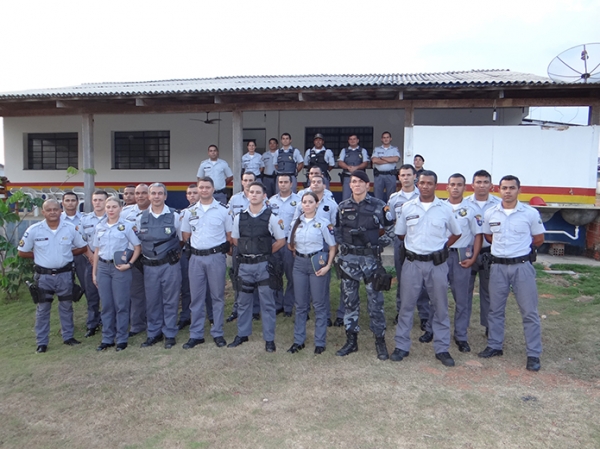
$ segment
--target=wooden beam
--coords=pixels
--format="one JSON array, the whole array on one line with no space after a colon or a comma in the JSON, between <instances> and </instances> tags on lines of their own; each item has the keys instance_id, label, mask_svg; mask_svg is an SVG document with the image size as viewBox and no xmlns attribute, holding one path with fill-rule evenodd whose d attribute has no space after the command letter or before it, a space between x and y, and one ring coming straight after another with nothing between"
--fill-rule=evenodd
<instances>
[{"instance_id":1,"label":"wooden beam","mask_svg":"<svg viewBox=\"0 0 600 449\"><path fill-rule=\"evenodd\" d=\"M232 113L232 133L233 143L232 162L233 167L232 168L234 180L233 183L233 193L235 194L241 190L241 182L240 178L241 170L241 164L243 153L243 112L239 110L234 110Z\"/></svg>"},{"instance_id":2,"label":"wooden beam","mask_svg":"<svg viewBox=\"0 0 600 449\"><path fill-rule=\"evenodd\" d=\"M94 169L94 116L91 114L82 114L82 136L83 158L83 169ZM94 175L84 172L84 185L85 199L84 208L85 212L90 212L92 209L92 196L95 188L94 179Z\"/></svg>"},{"instance_id":3,"label":"wooden beam","mask_svg":"<svg viewBox=\"0 0 600 449\"><path fill-rule=\"evenodd\" d=\"M408 104L404 111L404 141L402 159L403 163L407 163L407 160L411 161L414 156L414 144L413 140L414 122L414 108L412 104Z\"/></svg>"}]
</instances>

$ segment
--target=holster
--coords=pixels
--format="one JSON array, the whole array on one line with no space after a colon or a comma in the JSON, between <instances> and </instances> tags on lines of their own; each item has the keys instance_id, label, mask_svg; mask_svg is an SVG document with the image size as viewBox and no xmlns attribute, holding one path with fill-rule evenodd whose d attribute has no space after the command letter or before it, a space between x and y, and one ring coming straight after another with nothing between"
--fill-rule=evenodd
<instances>
[{"instance_id":1,"label":"holster","mask_svg":"<svg viewBox=\"0 0 600 449\"><path fill-rule=\"evenodd\" d=\"M531 247L531 251L529 254L529 261L532 263L536 262L537 258L537 249L532 243Z\"/></svg>"},{"instance_id":2,"label":"holster","mask_svg":"<svg viewBox=\"0 0 600 449\"><path fill-rule=\"evenodd\" d=\"M267 270L269 274L269 287L273 290L277 291L283 289L283 264L279 261L272 257L270 257L267 266Z\"/></svg>"},{"instance_id":3,"label":"holster","mask_svg":"<svg viewBox=\"0 0 600 449\"><path fill-rule=\"evenodd\" d=\"M481 268L485 271L489 271L492 263L492 258L491 253L487 252L481 255Z\"/></svg>"},{"instance_id":4,"label":"holster","mask_svg":"<svg viewBox=\"0 0 600 449\"><path fill-rule=\"evenodd\" d=\"M179 251L173 249L167 252L168 263L171 265L174 265L178 263L181 255Z\"/></svg>"},{"instance_id":5,"label":"holster","mask_svg":"<svg viewBox=\"0 0 600 449\"><path fill-rule=\"evenodd\" d=\"M432 258L434 266L436 266L440 265L446 261L449 255L448 247L444 247L442 250L432 253Z\"/></svg>"},{"instance_id":6,"label":"holster","mask_svg":"<svg viewBox=\"0 0 600 449\"><path fill-rule=\"evenodd\" d=\"M33 281L35 282L26 281L26 284L28 288L34 304L39 304L37 303L45 302L45 300L38 287L37 282Z\"/></svg>"},{"instance_id":7,"label":"holster","mask_svg":"<svg viewBox=\"0 0 600 449\"><path fill-rule=\"evenodd\" d=\"M230 267L228 270L229 276L231 280L232 284L232 287L234 291L239 291L238 288L236 276L235 271L233 267Z\"/></svg>"},{"instance_id":8,"label":"holster","mask_svg":"<svg viewBox=\"0 0 600 449\"><path fill-rule=\"evenodd\" d=\"M388 274L384 267L379 263L376 270L373 274L370 280L375 291L390 291L391 287L392 276Z\"/></svg>"}]
</instances>

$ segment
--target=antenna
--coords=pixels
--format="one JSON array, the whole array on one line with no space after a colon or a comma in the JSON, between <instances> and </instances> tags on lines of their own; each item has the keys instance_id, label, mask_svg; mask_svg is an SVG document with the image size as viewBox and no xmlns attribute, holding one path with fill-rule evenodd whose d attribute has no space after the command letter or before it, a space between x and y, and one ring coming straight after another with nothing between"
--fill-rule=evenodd
<instances>
[{"instance_id":1,"label":"antenna","mask_svg":"<svg viewBox=\"0 0 600 449\"><path fill-rule=\"evenodd\" d=\"M600 82L600 43L590 43L573 47L561 53L552 60L549 65L547 71L549 77L555 82L574 83L596 83Z\"/></svg>"}]
</instances>

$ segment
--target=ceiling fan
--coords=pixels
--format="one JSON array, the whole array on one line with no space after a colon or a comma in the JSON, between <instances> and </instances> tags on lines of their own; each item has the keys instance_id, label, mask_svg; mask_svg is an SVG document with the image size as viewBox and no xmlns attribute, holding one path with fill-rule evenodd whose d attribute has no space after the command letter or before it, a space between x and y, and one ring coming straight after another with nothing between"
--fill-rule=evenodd
<instances>
[{"instance_id":1,"label":"ceiling fan","mask_svg":"<svg viewBox=\"0 0 600 449\"><path fill-rule=\"evenodd\" d=\"M221 121L221 118L209 119L209 112L206 112L206 120L196 119L189 119L191 120L198 121L202 122L206 124L214 124L219 121Z\"/></svg>"}]
</instances>

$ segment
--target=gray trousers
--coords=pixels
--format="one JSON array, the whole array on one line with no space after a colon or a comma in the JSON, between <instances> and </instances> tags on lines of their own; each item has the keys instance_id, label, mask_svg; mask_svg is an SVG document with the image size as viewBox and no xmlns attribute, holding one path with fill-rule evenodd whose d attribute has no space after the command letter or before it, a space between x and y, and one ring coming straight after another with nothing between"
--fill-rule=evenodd
<instances>
[{"instance_id":1,"label":"gray trousers","mask_svg":"<svg viewBox=\"0 0 600 449\"><path fill-rule=\"evenodd\" d=\"M180 260L180 264L182 273L181 300L181 311L179 317L179 322L191 320L191 314L190 310L191 296L189 274L189 265L190 261L187 257L186 251L183 251ZM206 283L206 293L205 298L206 314L209 320L213 320L213 309L209 286Z\"/></svg>"},{"instance_id":2,"label":"gray trousers","mask_svg":"<svg viewBox=\"0 0 600 449\"><path fill-rule=\"evenodd\" d=\"M402 268L401 281L401 294L402 300L395 337L396 348L409 352L411 344L410 333L412 328L414 309L424 284L428 293L433 311L433 319L430 320L434 336L433 345L435 353L448 352L450 343L450 322L448 312L447 286L448 282L448 266L446 262L434 267L433 262L411 261L406 260Z\"/></svg>"},{"instance_id":3,"label":"gray trousers","mask_svg":"<svg viewBox=\"0 0 600 449\"><path fill-rule=\"evenodd\" d=\"M267 285L262 285L255 288L254 291L258 290L263 334L264 341L274 341L275 335L275 320L276 316L275 303L272 289ZM243 337L252 335L252 306L254 299L254 293L248 293L241 291L238 297L238 317L237 322L238 332L238 336ZM254 264L249 264L241 263L239 269L239 275L246 284L255 284L261 281L268 279L269 275L267 271L267 261Z\"/></svg>"},{"instance_id":4,"label":"gray trousers","mask_svg":"<svg viewBox=\"0 0 600 449\"><path fill-rule=\"evenodd\" d=\"M269 198L277 193L276 178L274 177L270 178L272 177L263 176L261 180L261 181L265 187L267 192L267 198Z\"/></svg>"},{"instance_id":5,"label":"gray trousers","mask_svg":"<svg viewBox=\"0 0 600 449\"><path fill-rule=\"evenodd\" d=\"M384 175L380 174L381 175L375 175L374 180L374 196L379 199L380 199L386 203L391 195L396 192L396 183L397 179L396 176L389 174Z\"/></svg>"},{"instance_id":6,"label":"gray trousers","mask_svg":"<svg viewBox=\"0 0 600 449\"><path fill-rule=\"evenodd\" d=\"M38 288L54 293L58 297L69 295L72 293L72 272L64 272L56 275L34 274L34 280L38 282ZM50 325L50 319L53 295L47 292L44 296L48 302L40 303L36 304L36 314L35 329L37 345L48 345L49 341ZM59 301L58 306L62 337L65 341L73 337L74 333L73 308L72 301Z\"/></svg>"},{"instance_id":7,"label":"gray trousers","mask_svg":"<svg viewBox=\"0 0 600 449\"><path fill-rule=\"evenodd\" d=\"M295 301L295 293L293 276L294 262L294 253L285 245L275 253L273 255L276 259L282 263L283 268L287 281L287 285L285 286L285 290L274 291L276 305L276 309L282 309L286 312L292 312Z\"/></svg>"},{"instance_id":8,"label":"gray trousers","mask_svg":"<svg viewBox=\"0 0 600 449\"><path fill-rule=\"evenodd\" d=\"M87 329L94 329L99 326L101 321L100 306L100 296L97 288L92 279L92 268L91 264L87 263L85 275L85 294L87 302L87 321L86 323Z\"/></svg>"},{"instance_id":9,"label":"gray trousers","mask_svg":"<svg viewBox=\"0 0 600 449\"><path fill-rule=\"evenodd\" d=\"M404 247L404 242L396 238L394 241L394 263L396 271L397 280L396 305L396 309L399 313L401 306L401 277L403 262L401 259L401 253ZM419 318L422 319L429 320L431 309L429 303L429 297L425 288L423 287L421 294L420 294L416 305Z\"/></svg>"},{"instance_id":10,"label":"gray trousers","mask_svg":"<svg viewBox=\"0 0 600 449\"><path fill-rule=\"evenodd\" d=\"M255 288L254 295L252 313L255 314L260 314L260 306L258 290ZM237 259L237 255L239 254L237 246L233 246L232 253L232 266L235 272L236 268L238 265ZM234 295L234 302L232 310L233 313L238 313L239 292L235 290Z\"/></svg>"},{"instance_id":11,"label":"gray trousers","mask_svg":"<svg viewBox=\"0 0 600 449\"><path fill-rule=\"evenodd\" d=\"M455 301L454 334L454 338L458 341L467 341L468 337L468 330L471 310L468 292L471 269L460 266L457 252L451 249L449 255L447 262L448 266L448 279L450 284L450 288Z\"/></svg>"},{"instance_id":12,"label":"gray trousers","mask_svg":"<svg viewBox=\"0 0 600 449\"><path fill-rule=\"evenodd\" d=\"M347 199L351 196L350 181L350 175L348 175L342 177L342 201Z\"/></svg>"},{"instance_id":13,"label":"gray trousers","mask_svg":"<svg viewBox=\"0 0 600 449\"><path fill-rule=\"evenodd\" d=\"M328 304L325 292L329 290L328 276L316 276L310 258L296 257L294 263L293 269L296 311L295 317L294 336L294 343L299 344L303 344L306 339L306 317L309 311L311 296L315 312L315 332L314 334L315 346L326 346L327 321L327 314Z\"/></svg>"},{"instance_id":14,"label":"gray trousers","mask_svg":"<svg viewBox=\"0 0 600 449\"><path fill-rule=\"evenodd\" d=\"M223 204L227 205L227 194L225 193L219 193L215 192L213 195L213 198L217 201Z\"/></svg>"},{"instance_id":15,"label":"gray trousers","mask_svg":"<svg viewBox=\"0 0 600 449\"><path fill-rule=\"evenodd\" d=\"M147 327L146 306L146 299L143 273L137 268L133 266L132 275L132 279L130 293L131 302L130 305L130 331L138 333L145 331Z\"/></svg>"},{"instance_id":16,"label":"gray trousers","mask_svg":"<svg viewBox=\"0 0 600 449\"><path fill-rule=\"evenodd\" d=\"M482 254L480 253L475 264L471 268L471 275L469 283L469 305L472 306L473 292L474 294L475 277L479 274L479 288L480 310L480 324L488 329L488 318L490 303L489 283L490 277L490 269L484 269L482 261ZM469 317L471 314L469 310L469 312Z\"/></svg>"},{"instance_id":17,"label":"gray trousers","mask_svg":"<svg viewBox=\"0 0 600 449\"><path fill-rule=\"evenodd\" d=\"M177 315L181 285L181 270L179 262L173 265L167 263L159 266L144 266L144 282L146 298L147 328L147 334L148 338L158 337L161 333L167 338L175 338L178 332L177 321Z\"/></svg>"},{"instance_id":18,"label":"gray trousers","mask_svg":"<svg viewBox=\"0 0 600 449\"><path fill-rule=\"evenodd\" d=\"M97 275L98 289L100 293L102 304L102 343L113 344L116 338L116 343L127 343L128 339L131 299L130 295L132 275L132 271L137 269L133 267L123 272L117 270L113 263L105 263L99 260Z\"/></svg>"},{"instance_id":19,"label":"gray trousers","mask_svg":"<svg viewBox=\"0 0 600 449\"><path fill-rule=\"evenodd\" d=\"M511 285L521 314L528 357L539 357L542 351L540 318L538 312L538 296L535 275L535 270L530 262L509 265L493 264L490 271L490 309L488 317L489 329L488 346L493 349L502 349L503 345L505 329L505 309Z\"/></svg>"},{"instance_id":20,"label":"gray trousers","mask_svg":"<svg viewBox=\"0 0 600 449\"><path fill-rule=\"evenodd\" d=\"M74 256L73 260L73 264L75 268L76 275L79 281L80 286L85 292L86 286L85 288L86 276L85 277L87 265L91 265L85 256L85 255L81 254L77 256Z\"/></svg>"},{"instance_id":21,"label":"gray trousers","mask_svg":"<svg viewBox=\"0 0 600 449\"><path fill-rule=\"evenodd\" d=\"M190 288L192 297L191 304L191 315L190 338L199 339L204 338L204 329L206 317L205 306L207 303L207 295L210 294L210 301L214 320L214 324L209 331L213 337L223 337L225 285L226 263L226 255L221 253L204 256L192 255L189 262L190 284Z\"/></svg>"}]
</instances>

